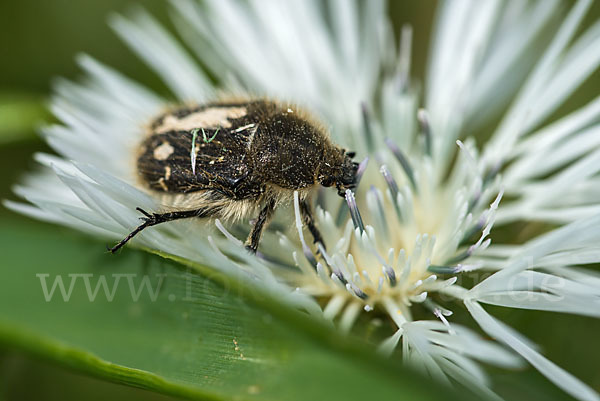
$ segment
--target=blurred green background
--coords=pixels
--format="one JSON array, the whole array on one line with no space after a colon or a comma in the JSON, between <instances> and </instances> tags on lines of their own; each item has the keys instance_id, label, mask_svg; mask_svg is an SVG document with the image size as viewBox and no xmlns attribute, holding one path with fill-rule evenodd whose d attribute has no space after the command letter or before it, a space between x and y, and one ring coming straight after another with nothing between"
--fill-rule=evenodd
<instances>
[{"instance_id":1,"label":"blurred green background","mask_svg":"<svg viewBox=\"0 0 600 401\"><path fill-rule=\"evenodd\" d=\"M46 110L53 78L60 76L76 79L80 75L73 58L77 53L86 52L160 92L166 90L146 66L132 55L106 24L106 17L112 12L125 12L135 4L141 4L168 25L168 8L166 2L157 0L88 0L84 1L62 0L32 0L10 1L0 1L0 35L2 58L0 65L0 180L0 198L16 199L10 189L23 172L33 167L32 152L49 150L37 136L36 127L53 119ZM145 391L100 381L53 365L48 362L35 359L12 349L0 349L0 400L44 399L77 400L84 391L88 400L102 399L127 400L137 399L166 400L170 398ZM493 313L537 342L551 359L600 391L600 347L597 343L600 321L581 317L538 312L494 310L490 309ZM430 29L437 3L433 0L391 1L390 11L397 30L403 23L410 22L414 27L413 73L417 78L422 79L429 42ZM495 372L495 378L498 390L507 398L519 399L523 392L536 391L530 399L570 399L531 369L519 372ZM597 71L577 95L556 113L554 118L598 95L600 87L600 75ZM11 221L26 225L42 224L12 213L0 206L0 221ZM600 17L600 7L597 1L587 23Z\"/></svg>"}]
</instances>

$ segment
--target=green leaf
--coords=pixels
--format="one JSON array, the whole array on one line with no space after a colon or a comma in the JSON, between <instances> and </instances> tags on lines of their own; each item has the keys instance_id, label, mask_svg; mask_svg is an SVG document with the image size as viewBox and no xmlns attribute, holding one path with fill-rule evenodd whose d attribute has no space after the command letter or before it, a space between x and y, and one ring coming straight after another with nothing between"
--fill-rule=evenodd
<instances>
[{"instance_id":1,"label":"green leaf","mask_svg":"<svg viewBox=\"0 0 600 401\"><path fill-rule=\"evenodd\" d=\"M392 361L378 357L369 346L341 336L336 332L302 313L285 307L255 292L244 291L243 285L229 285L226 277L215 275L209 277L183 270L179 264L139 251L127 250L118 255L103 253L103 244L73 235L69 230L20 224L18 220L9 219L0 226L3 266L0 287L0 343L46 357L59 363L110 380L192 399L314 400L336 399L359 400L370 399L456 399L447 388L442 389ZM94 300L94 291L101 280L106 280L107 288L99 287ZM51 290L58 277L63 283L62 293L59 284Z\"/></svg>"}]
</instances>

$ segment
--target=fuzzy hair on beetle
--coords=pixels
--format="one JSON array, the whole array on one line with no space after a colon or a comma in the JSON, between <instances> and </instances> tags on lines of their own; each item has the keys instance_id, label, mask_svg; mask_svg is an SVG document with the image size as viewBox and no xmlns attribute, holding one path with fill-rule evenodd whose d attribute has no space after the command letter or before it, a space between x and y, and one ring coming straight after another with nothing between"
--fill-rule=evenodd
<instances>
[{"instance_id":1,"label":"fuzzy hair on beetle","mask_svg":"<svg viewBox=\"0 0 600 401\"><path fill-rule=\"evenodd\" d=\"M358 164L352 160L355 152L349 152L331 142L327 129L304 110L294 105L267 99L245 100L217 101L200 105L175 107L154 119L149 126L149 133L140 144L136 160L136 166L139 183L156 197L165 210L148 212L138 207L143 222L121 241L109 250L114 253L140 232L148 227L178 219L215 217L232 220L254 217L254 223L246 242L246 247L253 252L257 251L263 229L269 222L278 206L291 201L294 191L298 191L303 219L316 242L324 243L314 222L311 204L311 195L318 186L335 187L342 198L347 190L356 186Z\"/></svg>"}]
</instances>

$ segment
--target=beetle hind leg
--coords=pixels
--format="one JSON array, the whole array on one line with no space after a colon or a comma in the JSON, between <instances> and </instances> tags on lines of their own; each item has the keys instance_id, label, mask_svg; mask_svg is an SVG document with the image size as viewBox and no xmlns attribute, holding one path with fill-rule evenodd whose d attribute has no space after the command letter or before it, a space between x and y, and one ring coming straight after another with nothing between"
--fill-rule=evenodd
<instances>
[{"instance_id":1,"label":"beetle hind leg","mask_svg":"<svg viewBox=\"0 0 600 401\"><path fill-rule=\"evenodd\" d=\"M140 219L144 222L127 235L127 236L113 247L107 247L107 250L114 253L124 246L131 239L146 228L170 221L187 218L198 217L208 217L214 213L214 209L205 208L192 210L178 211L163 213L149 213L139 207L135 209L145 216Z\"/></svg>"}]
</instances>

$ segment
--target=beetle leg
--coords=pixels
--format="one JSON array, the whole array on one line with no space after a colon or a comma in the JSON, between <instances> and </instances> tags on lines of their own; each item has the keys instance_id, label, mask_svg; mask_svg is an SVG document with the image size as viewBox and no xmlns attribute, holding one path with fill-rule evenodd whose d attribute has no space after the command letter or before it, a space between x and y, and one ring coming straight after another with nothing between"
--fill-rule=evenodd
<instances>
[{"instance_id":1,"label":"beetle leg","mask_svg":"<svg viewBox=\"0 0 600 401\"><path fill-rule=\"evenodd\" d=\"M146 217L140 218L144 222L136 228L117 244L113 248L106 247L110 252L114 253L126 244L131 239L140 232L146 228L162 223L180 219L196 217L206 217L212 215L216 210L213 208L205 208L194 210L178 211L163 213L149 213L140 208L135 208Z\"/></svg>"},{"instance_id":2,"label":"beetle leg","mask_svg":"<svg viewBox=\"0 0 600 401\"><path fill-rule=\"evenodd\" d=\"M315 243L321 243L325 250L325 244L319 231L315 224L311 205L305 200L300 201L300 211L302 215L304 222L307 226L313 237Z\"/></svg>"},{"instance_id":3,"label":"beetle leg","mask_svg":"<svg viewBox=\"0 0 600 401\"><path fill-rule=\"evenodd\" d=\"M251 252L256 253L259 244L263 229L268 222L271 218L275 209L275 200L271 199L267 204L260 212L246 242L246 248L250 250Z\"/></svg>"}]
</instances>

